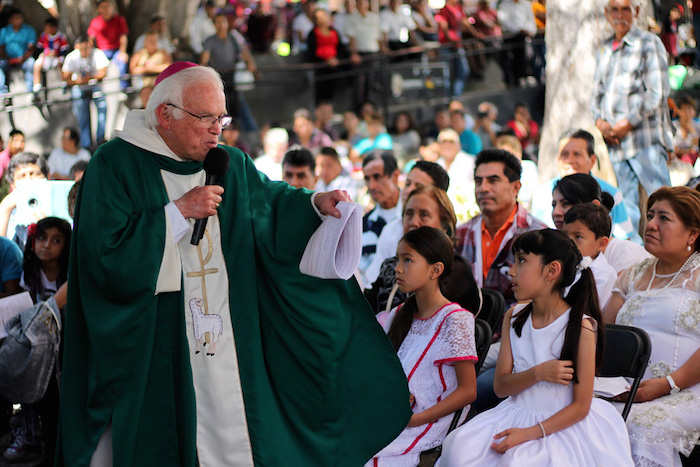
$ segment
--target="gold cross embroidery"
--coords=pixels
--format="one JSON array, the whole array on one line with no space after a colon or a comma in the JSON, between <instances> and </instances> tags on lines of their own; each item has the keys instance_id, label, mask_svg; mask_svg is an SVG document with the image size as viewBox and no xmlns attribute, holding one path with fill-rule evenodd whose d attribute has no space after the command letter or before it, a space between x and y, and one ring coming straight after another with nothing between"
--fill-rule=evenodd
<instances>
[{"instance_id":1,"label":"gold cross embroidery","mask_svg":"<svg viewBox=\"0 0 700 467\"><path fill-rule=\"evenodd\" d=\"M204 314L208 314L208 298L206 288L206 275L217 273L219 272L218 268L205 268L211 259L213 251L213 242L208 230L205 230L205 234L207 242L207 254L203 259L201 243L196 246L200 265L200 270L195 272L188 272L186 277L201 277L202 283L202 291L204 306Z\"/></svg>"}]
</instances>

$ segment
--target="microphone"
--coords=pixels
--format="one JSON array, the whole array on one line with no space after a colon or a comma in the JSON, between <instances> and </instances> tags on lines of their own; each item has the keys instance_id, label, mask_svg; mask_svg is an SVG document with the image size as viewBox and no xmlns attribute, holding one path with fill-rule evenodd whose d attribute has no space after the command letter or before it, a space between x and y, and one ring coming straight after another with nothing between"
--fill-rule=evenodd
<instances>
[{"instance_id":1,"label":"microphone","mask_svg":"<svg viewBox=\"0 0 700 467\"><path fill-rule=\"evenodd\" d=\"M213 185L218 184L219 178L226 174L229 167L230 159L229 153L224 149L218 146L209 150L203 162L203 168L206 173L205 185ZM191 245L198 245L200 240L203 238L208 218L206 218L196 220L191 241Z\"/></svg>"}]
</instances>

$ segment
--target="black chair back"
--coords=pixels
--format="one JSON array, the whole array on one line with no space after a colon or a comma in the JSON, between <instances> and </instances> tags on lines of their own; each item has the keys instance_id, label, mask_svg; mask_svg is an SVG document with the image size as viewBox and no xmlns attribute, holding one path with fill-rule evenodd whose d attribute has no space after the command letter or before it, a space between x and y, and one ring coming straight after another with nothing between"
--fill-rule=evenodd
<instances>
[{"instance_id":1,"label":"black chair back","mask_svg":"<svg viewBox=\"0 0 700 467\"><path fill-rule=\"evenodd\" d=\"M506 311L506 304L503 296L499 291L484 288L480 289L483 297L483 305L480 311L474 316L485 321L488 323L492 331L500 329L503 317Z\"/></svg>"},{"instance_id":2,"label":"black chair back","mask_svg":"<svg viewBox=\"0 0 700 467\"><path fill-rule=\"evenodd\" d=\"M608 324L605 328L605 345L603 361L599 369L598 376L605 377L623 376L633 379L628 400L622 413L623 419L627 418L640 383L647 367L651 351L651 342L647 333L640 328L622 325Z\"/></svg>"}]
</instances>

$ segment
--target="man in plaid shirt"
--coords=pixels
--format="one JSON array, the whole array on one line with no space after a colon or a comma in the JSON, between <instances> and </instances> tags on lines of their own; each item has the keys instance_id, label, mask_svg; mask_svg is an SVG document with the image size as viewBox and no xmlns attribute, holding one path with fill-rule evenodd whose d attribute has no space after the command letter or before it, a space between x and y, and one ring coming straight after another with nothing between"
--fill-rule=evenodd
<instances>
[{"instance_id":1,"label":"man in plaid shirt","mask_svg":"<svg viewBox=\"0 0 700 467\"><path fill-rule=\"evenodd\" d=\"M667 165L668 152L673 148L667 101L670 91L666 51L660 39L655 35L637 28L633 23L640 9L631 5L631 0L610 0L606 10L606 16L616 34L604 43L598 52L592 106L593 117L607 144L627 210L634 229L638 231L640 218L640 204L647 200L639 198L640 185L646 192L647 196L663 185L671 185Z\"/></svg>"}]
</instances>

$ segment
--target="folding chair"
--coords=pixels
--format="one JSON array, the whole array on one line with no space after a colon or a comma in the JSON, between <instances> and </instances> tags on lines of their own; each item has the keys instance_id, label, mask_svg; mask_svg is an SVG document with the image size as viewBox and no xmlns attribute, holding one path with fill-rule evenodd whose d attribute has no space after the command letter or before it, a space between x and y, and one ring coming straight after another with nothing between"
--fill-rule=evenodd
<instances>
[{"instance_id":1,"label":"folding chair","mask_svg":"<svg viewBox=\"0 0 700 467\"><path fill-rule=\"evenodd\" d=\"M640 328L621 325L607 324L605 328L605 346L603 359L598 376L605 377L623 376L633 379L628 400L625 405L622 415L623 419L627 418L640 383L647 367L651 351L651 342L647 333Z\"/></svg>"},{"instance_id":2,"label":"folding chair","mask_svg":"<svg viewBox=\"0 0 700 467\"><path fill-rule=\"evenodd\" d=\"M481 290L483 298L483 305L475 317L486 321L489 325L492 331L499 330L502 322L502 319L506 311L506 304L503 296L499 291L483 288Z\"/></svg>"},{"instance_id":3,"label":"folding chair","mask_svg":"<svg viewBox=\"0 0 700 467\"><path fill-rule=\"evenodd\" d=\"M475 365L476 374L484 361L488 352L491 343L492 333L490 326L486 321L477 318L475 321L475 341L478 359ZM422 453L421 456L434 462L440 455L442 446L441 445ZM458 426L463 410L464 409L460 409L455 412L447 434L454 430ZM420 465L425 465L422 461Z\"/></svg>"}]
</instances>

